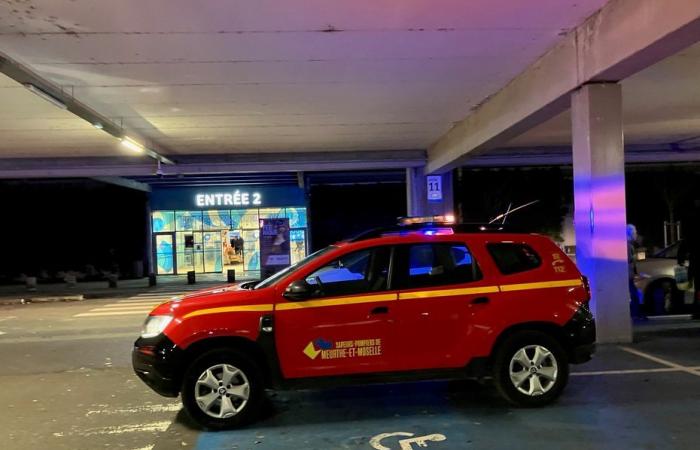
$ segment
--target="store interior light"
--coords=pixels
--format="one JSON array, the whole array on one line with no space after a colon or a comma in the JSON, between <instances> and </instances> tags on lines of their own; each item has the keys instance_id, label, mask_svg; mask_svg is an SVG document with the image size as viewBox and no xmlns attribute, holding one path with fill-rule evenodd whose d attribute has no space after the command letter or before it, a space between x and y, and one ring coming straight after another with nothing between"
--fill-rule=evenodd
<instances>
[{"instance_id":1,"label":"store interior light","mask_svg":"<svg viewBox=\"0 0 700 450\"><path fill-rule=\"evenodd\" d=\"M104 128L103 124L99 122L96 122L92 124L94 128L99 129L97 130L102 130Z\"/></svg>"},{"instance_id":2,"label":"store interior light","mask_svg":"<svg viewBox=\"0 0 700 450\"><path fill-rule=\"evenodd\" d=\"M121 144L127 148L135 152L139 153L143 153L145 150L144 146L133 140L128 137L125 137L121 139Z\"/></svg>"},{"instance_id":3,"label":"store interior light","mask_svg":"<svg viewBox=\"0 0 700 450\"><path fill-rule=\"evenodd\" d=\"M29 83L24 83L23 86L31 92L59 108L65 110L67 109L67 105L63 101L33 84Z\"/></svg>"}]
</instances>

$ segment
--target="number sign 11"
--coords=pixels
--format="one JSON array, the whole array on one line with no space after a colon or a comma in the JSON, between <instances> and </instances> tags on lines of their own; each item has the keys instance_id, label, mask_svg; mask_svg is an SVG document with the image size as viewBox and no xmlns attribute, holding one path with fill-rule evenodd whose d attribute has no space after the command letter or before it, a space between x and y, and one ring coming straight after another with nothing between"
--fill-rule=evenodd
<instances>
[{"instance_id":1,"label":"number sign 11","mask_svg":"<svg viewBox=\"0 0 700 450\"><path fill-rule=\"evenodd\" d=\"M442 176L439 175L435 176L427 176L427 199L430 201L440 201L443 199L442 184Z\"/></svg>"}]
</instances>

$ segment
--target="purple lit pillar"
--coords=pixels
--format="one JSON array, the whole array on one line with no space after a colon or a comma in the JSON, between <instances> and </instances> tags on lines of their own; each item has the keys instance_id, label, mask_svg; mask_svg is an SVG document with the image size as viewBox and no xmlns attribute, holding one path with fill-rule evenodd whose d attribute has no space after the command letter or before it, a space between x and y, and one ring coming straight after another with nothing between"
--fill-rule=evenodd
<instances>
[{"instance_id":1,"label":"purple lit pillar","mask_svg":"<svg viewBox=\"0 0 700 450\"><path fill-rule=\"evenodd\" d=\"M629 304L626 223L623 128L622 123L622 98L620 85L615 83L587 84L572 94L572 128L576 249L577 265L590 280L592 296L591 306L596 319L598 330L598 342L630 342L632 337Z\"/></svg>"},{"instance_id":2,"label":"purple lit pillar","mask_svg":"<svg viewBox=\"0 0 700 450\"><path fill-rule=\"evenodd\" d=\"M423 167L412 167L406 169L407 215L411 216L446 215L454 215L454 207L452 177L452 173L450 172L428 176L425 175ZM432 194L429 193L429 189L433 189ZM430 179L431 176L439 179Z\"/></svg>"}]
</instances>

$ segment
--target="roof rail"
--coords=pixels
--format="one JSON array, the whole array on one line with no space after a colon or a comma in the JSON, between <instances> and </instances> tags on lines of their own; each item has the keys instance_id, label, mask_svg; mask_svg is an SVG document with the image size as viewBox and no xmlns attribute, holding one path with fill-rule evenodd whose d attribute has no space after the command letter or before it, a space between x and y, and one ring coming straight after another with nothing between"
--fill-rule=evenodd
<instances>
[{"instance_id":1,"label":"roof rail","mask_svg":"<svg viewBox=\"0 0 700 450\"><path fill-rule=\"evenodd\" d=\"M404 225L402 226L380 227L368 230L357 235L345 241L348 242L355 242L382 237L383 236L396 234L400 235L405 234L411 234L422 231L438 231L430 234L441 234L440 229L449 229L454 233L490 233L519 232L510 226L501 224L473 223L462 223L458 224L450 223L432 222L434 223L423 223Z\"/></svg>"}]
</instances>

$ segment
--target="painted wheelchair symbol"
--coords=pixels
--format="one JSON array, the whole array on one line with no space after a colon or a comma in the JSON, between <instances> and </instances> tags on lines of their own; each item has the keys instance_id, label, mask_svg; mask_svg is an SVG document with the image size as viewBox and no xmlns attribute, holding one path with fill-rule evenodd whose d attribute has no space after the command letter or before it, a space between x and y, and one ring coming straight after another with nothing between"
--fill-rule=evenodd
<instances>
[{"instance_id":1,"label":"painted wheelchair symbol","mask_svg":"<svg viewBox=\"0 0 700 450\"><path fill-rule=\"evenodd\" d=\"M440 442L446 440L446 436L439 434L433 434L415 437L414 433L402 432L393 432L391 433L384 433L374 436L369 442L372 447L377 450L392 450L392 449L382 444L382 441L391 437L406 437L403 439L399 439L400 450L415 450L418 448L426 448L429 442ZM413 446L414 443L416 447Z\"/></svg>"}]
</instances>

